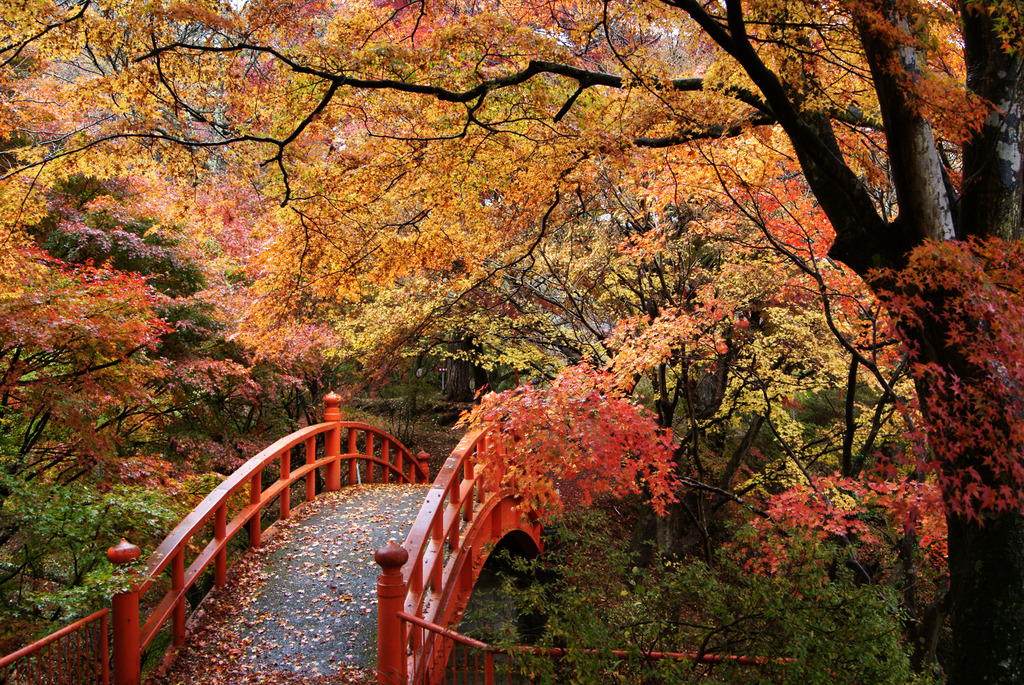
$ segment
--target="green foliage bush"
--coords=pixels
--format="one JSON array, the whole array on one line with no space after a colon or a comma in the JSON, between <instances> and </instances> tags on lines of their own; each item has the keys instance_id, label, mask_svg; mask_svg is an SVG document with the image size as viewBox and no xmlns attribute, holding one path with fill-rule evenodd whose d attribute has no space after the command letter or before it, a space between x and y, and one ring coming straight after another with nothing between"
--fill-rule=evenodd
<instances>
[{"instance_id":1,"label":"green foliage bush","mask_svg":"<svg viewBox=\"0 0 1024 685\"><path fill-rule=\"evenodd\" d=\"M645 568L606 515L591 511L569 515L552 526L548 551L535 560L508 558L512 572L503 579L505 595L512 596L518 616L540 618L543 629L536 634L522 620L483 632L479 637L507 646L535 640L537 646L566 649L561 660L520 653L515 659L518 667L541 683L685 683L923 683L910 669L895 595L877 585L861 585L844 564L843 549L800 537L795 531L778 542L785 561L773 575L750 570L742 543L724 548L710 565L698 559L655 562ZM720 664L700 664L696 656L740 655L762 657L765 663L750 667L727 661ZM687 653L689 658L654 660L647 656L653 652ZM735 532L739 540L750 533L742 528ZM613 656L612 649L627 653Z\"/></svg>"},{"instance_id":2,"label":"green foliage bush","mask_svg":"<svg viewBox=\"0 0 1024 685\"><path fill-rule=\"evenodd\" d=\"M125 535L144 545L152 545L187 512L172 492L117 484L106 492L100 492L84 483L26 482L19 478L5 476L0 483L7 494L1 518L4 528L17 530L19 545L8 547L3 562L5 580L20 581L7 584L0 600L6 613L18 617L51 617L63 621L82 616L107 605L119 582L105 556L106 550Z\"/></svg>"}]
</instances>

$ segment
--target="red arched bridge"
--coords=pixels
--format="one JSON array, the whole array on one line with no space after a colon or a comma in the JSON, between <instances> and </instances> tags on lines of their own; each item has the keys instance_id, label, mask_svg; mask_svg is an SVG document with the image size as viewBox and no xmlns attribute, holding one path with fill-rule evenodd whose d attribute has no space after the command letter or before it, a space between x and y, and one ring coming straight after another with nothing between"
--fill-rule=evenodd
<instances>
[{"instance_id":1,"label":"red arched bridge","mask_svg":"<svg viewBox=\"0 0 1024 685\"><path fill-rule=\"evenodd\" d=\"M414 455L393 436L367 424L342 421L335 394L326 397L325 422L298 431L270 445L225 479L179 524L147 560L129 588L113 597L111 606L1 659L0 674L3 683L112 682L116 685L138 685L142 679L140 659L161 629L170 624L172 650L186 641L186 594L212 566L215 588L228 584L228 547L233 538L247 530L249 548L258 548L273 504L279 519L289 519L294 498L315 499L318 473L326 491L339 491L343 482L420 483L428 481L427 454ZM438 682L454 643L445 627L459 621L484 561L497 541L512 534L527 551L541 549L540 525L503 483L503 475L485 453L496 448L486 428L466 434L436 476L402 546L392 542L375 555L382 569L378 584L378 678L380 683ZM107 551L114 565L136 563L140 549L125 541Z\"/></svg>"},{"instance_id":2,"label":"red arched bridge","mask_svg":"<svg viewBox=\"0 0 1024 685\"><path fill-rule=\"evenodd\" d=\"M165 539L144 564L138 564L140 549L124 540L107 552L111 563L136 568L127 587L112 598L111 606L0 659L0 683L88 683L140 685L142 657L160 631L169 625L170 639L167 656L185 643L188 600L195 602L200 579L212 568L213 586L221 589L233 581L228 572L230 542L246 530L248 548L259 548L267 525L290 518L293 501L315 499L319 477L323 491L339 491L343 482L424 483L429 479L425 452L414 456L399 440L368 424L342 421L336 395L326 397L325 422L295 432L260 452L217 486ZM449 630L461 618L485 560L499 541L510 538L523 553L536 554L542 549L541 531L536 517L507 485L499 442L492 439L492 427L469 432L450 455L430 487L402 545L390 542L373 555L381 570L377 583L377 682L382 685L446 683L454 664L459 664L455 682L495 682L495 655L508 654ZM762 663L760 658L650 653L645 658ZM557 658L560 650L546 650L545 654ZM543 650L520 647L538 655Z\"/></svg>"}]
</instances>

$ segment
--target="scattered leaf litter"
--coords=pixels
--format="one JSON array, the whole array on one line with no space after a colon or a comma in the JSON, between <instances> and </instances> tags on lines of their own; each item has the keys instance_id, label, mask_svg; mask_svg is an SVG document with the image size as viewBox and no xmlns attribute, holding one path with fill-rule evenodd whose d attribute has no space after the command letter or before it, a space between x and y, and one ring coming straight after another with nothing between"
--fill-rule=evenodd
<instances>
[{"instance_id":1,"label":"scattered leaf litter","mask_svg":"<svg viewBox=\"0 0 1024 685\"><path fill-rule=\"evenodd\" d=\"M344 487L340 492L324 494L295 513L290 521L280 523L263 546L239 560L233 568L226 591L212 594L204 605L204 613L169 671L154 681L160 685L232 683L354 683L375 681L372 672L376 662L376 583L380 570L372 555L390 539L404 540L430 485L375 485Z\"/></svg>"}]
</instances>

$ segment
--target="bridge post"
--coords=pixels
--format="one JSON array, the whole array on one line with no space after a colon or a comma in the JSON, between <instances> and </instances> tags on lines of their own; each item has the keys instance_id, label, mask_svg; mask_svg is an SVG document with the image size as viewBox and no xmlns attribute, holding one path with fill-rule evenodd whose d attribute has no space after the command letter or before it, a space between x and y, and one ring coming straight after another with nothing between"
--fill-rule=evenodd
<instances>
[{"instance_id":1,"label":"bridge post","mask_svg":"<svg viewBox=\"0 0 1024 685\"><path fill-rule=\"evenodd\" d=\"M114 595L112 600L113 678L114 685L139 685L141 681L139 613L139 593L135 578L131 577L131 589ZM140 548L122 539L119 544L107 550L107 559L116 566L129 564L140 558Z\"/></svg>"},{"instance_id":2,"label":"bridge post","mask_svg":"<svg viewBox=\"0 0 1024 685\"><path fill-rule=\"evenodd\" d=\"M406 589L401 570L409 557L408 551L391 540L387 546L379 549L375 552L375 561L383 568L377 584L378 606L378 685L404 685L407 679L407 665L405 651L407 641L403 623L397 614L404 609Z\"/></svg>"},{"instance_id":3,"label":"bridge post","mask_svg":"<svg viewBox=\"0 0 1024 685\"><path fill-rule=\"evenodd\" d=\"M337 424L325 436L325 457L331 459L325 468L326 491L336 491L340 489L340 476L341 414L339 408L340 397L331 391L324 397L325 407L324 421Z\"/></svg>"},{"instance_id":4,"label":"bridge post","mask_svg":"<svg viewBox=\"0 0 1024 685\"><path fill-rule=\"evenodd\" d=\"M416 460L412 470L413 476L413 483L425 483L429 482L429 455L425 450L421 450L416 456Z\"/></svg>"}]
</instances>

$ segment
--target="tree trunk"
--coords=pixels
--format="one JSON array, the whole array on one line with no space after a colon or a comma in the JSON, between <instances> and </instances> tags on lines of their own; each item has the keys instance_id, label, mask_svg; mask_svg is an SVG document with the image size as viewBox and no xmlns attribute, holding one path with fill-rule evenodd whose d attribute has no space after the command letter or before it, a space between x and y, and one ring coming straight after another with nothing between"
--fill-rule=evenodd
<instances>
[{"instance_id":1,"label":"tree trunk","mask_svg":"<svg viewBox=\"0 0 1024 685\"><path fill-rule=\"evenodd\" d=\"M446 399L457 402L472 402L474 394L472 388L472 365L468 360L451 356L447 363L448 374L445 392Z\"/></svg>"},{"instance_id":2,"label":"tree trunk","mask_svg":"<svg viewBox=\"0 0 1024 685\"><path fill-rule=\"evenodd\" d=\"M1024 683L1024 517L1015 513L985 516L982 522L951 514L947 516L951 611L950 620L953 642L952 663L948 671L950 685Z\"/></svg>"},{"instance_id":3,"label":"tree trunk","mask_svg":"<svg viewBox=\"0 0 1024 685\"><path fill-rule=\"evenodd\" d=\"M486 369L474 363L474 360L481 350L470 334L459 334L459 338L448 345L449 359L447 363L448 371L448 378L445 395L448 400L458 402L473 402L476 393L488 384Z\"/></svg>"}]
</instances>

